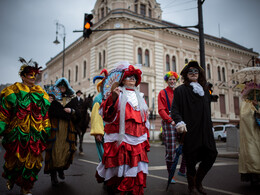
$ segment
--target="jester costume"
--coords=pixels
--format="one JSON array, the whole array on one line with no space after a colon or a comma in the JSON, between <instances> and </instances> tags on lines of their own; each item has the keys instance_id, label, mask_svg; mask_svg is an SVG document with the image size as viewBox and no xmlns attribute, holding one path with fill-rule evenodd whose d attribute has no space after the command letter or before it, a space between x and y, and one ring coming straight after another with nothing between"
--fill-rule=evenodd
<instances>
[{"instance_id":1,"label":"jester costume","mask_svg":"<svg viewBox=\"0 0 260 195\"><path fill-rule=\"evenodd\" d=\"M38 179L38 174L42 166L43 159L42 154L46 147L46 140L50 131L50 125L48 117L48 109L50 104L48 100L50 98L45 91L39 86L35 85L30 88L26 85L18 82L6 88L1 92L0 99L0 136L3 136L2 144L6 151L5 156L4 154L5 163L3 167L4 169L2 176L7 179L12 188L13 184L17 184L22 189L30 190L33 186L34 182Z\"/></svg>"}]
</instances>

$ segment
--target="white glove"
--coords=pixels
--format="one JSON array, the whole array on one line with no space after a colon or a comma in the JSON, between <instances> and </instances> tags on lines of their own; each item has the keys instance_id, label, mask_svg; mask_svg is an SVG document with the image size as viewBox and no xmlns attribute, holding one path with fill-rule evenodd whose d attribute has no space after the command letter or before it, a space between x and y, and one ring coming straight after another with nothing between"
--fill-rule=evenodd
<instances>
[{"instance_id":1,"label":"white glove","mask_svg":"<svg viewBox=\"0 0 260 195\"><path fill-rule=\"evenodd\" d=\"M188 132L187 131L186 124L184 122L180 122L176 125L176 129L178 133Z\"/></svg>"}]
</instances>

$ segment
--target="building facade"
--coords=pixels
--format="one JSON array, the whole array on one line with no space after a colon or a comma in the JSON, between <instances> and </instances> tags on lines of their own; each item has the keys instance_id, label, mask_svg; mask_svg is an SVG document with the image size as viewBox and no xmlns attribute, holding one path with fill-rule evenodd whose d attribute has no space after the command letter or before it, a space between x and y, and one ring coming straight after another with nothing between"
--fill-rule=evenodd
<instances>
[{"instance_id":1,"label":"building facade","mask_svg":"<svg viewBox=\"0 0 260 195\"><path fill-rule=\"evenodd\" d=\"M200 61L199 56L199 36L198 32L187 29L176 28L178 29L168 28L170 29L155 29L104 31L96 31L92 33L88 39L80 38L66 48L65 55L65 63L64 74L75 90L81 89L84 94L96 94L96 86L92 83L93 77L99 74L104 67L109 71L114 68L114 64L120 61L128 61L132 64L142 64L142 81L139 88L145 95L149 107L156 115L157 123L155 129L160 130L160 118L157 111L157 97L160 90L166 87L163 78L166 72L172 70L180 73L185 64L191 60L195 60ZM242 68L246 67L252 57L258 57L259 54L253 51L224 38L217 38L209 35L205 35L205 60L206 78L214 87L214 94L219 95L218 102L212 103L212 119L215 124L239 123L239 115L240 91L233 87L237 84L233 81L230 81L231 75ZM92 12L94 25L92 30L150 27L170 27L178 25L161 20L162 12L159 4L154 0L97 0ZM47 62L46 68L43 72L42 85L54 83L62 74L62 52Z\"/></svg>"}]
</instances>

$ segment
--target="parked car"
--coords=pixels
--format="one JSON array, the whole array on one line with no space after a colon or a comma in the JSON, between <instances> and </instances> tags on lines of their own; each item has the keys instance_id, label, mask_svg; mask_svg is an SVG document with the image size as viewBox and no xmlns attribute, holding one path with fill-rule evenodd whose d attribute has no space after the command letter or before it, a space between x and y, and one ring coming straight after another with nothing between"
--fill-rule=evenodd
<instances>
[{"instance_id":1,"label":"parked car","mask_svg":"<svg viewBox=\"0 0 260 195\"><path fill-rule=\"evenodd\" d=\"M226 141L227 134L226 130L227 132L227 128L233 127L237 127L235 125L227 124L225 125L217 125L213 127L213 129L214 139L217 140L222 141L220 140Z\"/></svg>"}]
</instances>

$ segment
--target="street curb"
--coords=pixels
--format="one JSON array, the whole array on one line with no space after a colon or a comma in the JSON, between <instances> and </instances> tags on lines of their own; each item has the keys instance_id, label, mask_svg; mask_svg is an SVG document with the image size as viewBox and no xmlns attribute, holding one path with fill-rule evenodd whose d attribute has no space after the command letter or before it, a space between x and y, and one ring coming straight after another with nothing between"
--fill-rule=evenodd
<instances>
[{"instance_id":1,"label":"street curb","mask_svg":"<svg viewBox=\"0 0 260 195\"><path fill-rule=\"evenodd\" d=\"M238 153L229 153L231 154L218 153L218 157L225 158L229 158L238 159L239 155L238 157Z\"/></svg>"}]
</instances>

